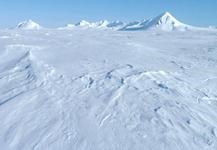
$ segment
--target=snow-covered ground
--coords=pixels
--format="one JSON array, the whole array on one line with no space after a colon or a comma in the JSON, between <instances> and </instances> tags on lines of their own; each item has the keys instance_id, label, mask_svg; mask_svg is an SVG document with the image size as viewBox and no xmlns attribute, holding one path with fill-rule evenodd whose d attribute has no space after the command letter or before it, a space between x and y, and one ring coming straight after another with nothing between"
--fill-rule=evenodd
<instances>
[{"instance_id":1,"label":"snow-covered ground","mask_svg":"<svg viewBox=\"0 0 217 150\"><path fill-rule=\"evenodd\" d=\"M134 150L217 150L217 145L217 30L180 31L167 32L160 30L134 31L118 31L109 29L77 28L69 29L10 30L0 30L0 149L5 150Z\"/></svg>"}]
</instances>

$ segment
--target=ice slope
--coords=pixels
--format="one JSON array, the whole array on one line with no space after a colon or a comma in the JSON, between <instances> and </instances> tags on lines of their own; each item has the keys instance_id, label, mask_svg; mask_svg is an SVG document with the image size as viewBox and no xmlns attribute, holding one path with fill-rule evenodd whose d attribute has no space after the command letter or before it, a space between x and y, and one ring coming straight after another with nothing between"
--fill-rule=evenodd
<instances>
[{"instance_id":1,"label":"ice slope","mask_svg":"<svg viewBox=\"0 0 217 150\"><path fill-rule=\"evenodd\" d=\"M26 20L28 21L24 21L18 24L16 28L16 29L29 30L41 29L42 27L38 24L35 22L31 20Z\"/></svg>"},{"instance_id":2,"label":"ice slope","mask_svg":"<svg viewBox=\"0 0 217 150\"><path fill-rule=\"evenodd\" d=\"M217 150L217 94L216 90L217 80L217 41L217 32L212 31L182 32L162 32L158 31L136 32L124 32L108 30L80 29L74 30L38 30L34 31L28 30L0 30L0 37L0 149L7 150L86 150L142 150L146 149L169 150Z\"/></svg>"},{"instance_id":3,"label":"ice slope","mask_svg":"<svg viewBox=\"0 0 217 150\"><path fill-rule=\"evenodd\" d=\"M134 22L127 25L120 30L141 30L156 29L166 31L175 31L173 30L179 31L194 30L198 28L188 25L187 25L179 21L173 16L168 12L166 12L154 18L146 20L139 22Z\"/></svg>"}]
</instances>

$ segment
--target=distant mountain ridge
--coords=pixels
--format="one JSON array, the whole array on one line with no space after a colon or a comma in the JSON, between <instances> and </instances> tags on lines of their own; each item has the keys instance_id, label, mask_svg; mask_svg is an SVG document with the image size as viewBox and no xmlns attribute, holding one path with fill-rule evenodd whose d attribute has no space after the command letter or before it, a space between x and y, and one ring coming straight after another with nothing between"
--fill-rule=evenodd
<instances>
[{"instance_id":1,"label":"distant mountain ridge","mask_svg":"<svg viewBox=\"0 0 217 150\"><path fill-rule=\"evenodd\" d=\"M211 27L203 28L196 27L183 23L175 18L171 13L167 12L161 14L156 17L150 19L146 19L141 21L134 21L129 23L125 23L120 21L116 21L110 22L106 20L103 20L95 22L90 22L83 20L75 24L67 24L66 26L58 28L59 29L67 29L65 30L78 28L85 29L91 28L96 29L110 29L122 31L133 31L152 30L171 31L179 31L198 30L202 30L206 29L210 30L214 30L217 28L209 28ZM19 23L16 28L17 29L29 30L42 29L42 27L37 23L31 20L30 20Z\"/></svg>"}]
</instances>

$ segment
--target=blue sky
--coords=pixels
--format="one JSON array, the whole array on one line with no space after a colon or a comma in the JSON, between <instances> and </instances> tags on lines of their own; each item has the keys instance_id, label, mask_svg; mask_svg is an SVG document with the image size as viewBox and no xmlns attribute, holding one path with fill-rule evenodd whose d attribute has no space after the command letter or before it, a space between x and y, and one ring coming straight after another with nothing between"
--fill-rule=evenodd
<instances>
[{"instance_id":1,"label":"blue sky","mask_svg":"<svg viewBox=\"0 0 217 150\"><path fill-rule=\"evenodd\" d=\"M10 27L16 25L18 22L29 19L32 19L41 24L45 26L52 27L61 26L68 23L74 23L80 20L84 19L90 21L94 21L103 19L112 20L121 20L126 21L141 20L147 18L153 17L163 12L168 11L172 13L177 19L186 23L194 25L203 26L213 25L217 26L217 0L0 0L0 17L1 21L0 26L3 27Z\"/></svg>"}]
</instances>

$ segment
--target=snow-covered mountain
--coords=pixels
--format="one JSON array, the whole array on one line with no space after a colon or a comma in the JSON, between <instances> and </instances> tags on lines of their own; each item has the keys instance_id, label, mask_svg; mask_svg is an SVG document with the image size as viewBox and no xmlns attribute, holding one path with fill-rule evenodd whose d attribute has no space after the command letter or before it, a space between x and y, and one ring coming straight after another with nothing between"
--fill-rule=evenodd
<instances>
[{"instance_id":1,"label":"snow-covered mountain","mask_svg":"<svg viewBox=\"0 0 217 150\"><path fill-rule=\"evenodd\" d=\"M148 30L152 30L171 31L175 31L202 30L216 30L216 27L208 27L206 28L196 27L183 23L176 19L173 15L168 12L165 12L158 16L150 19L146 19L141 21L134 21L129 23L125 23L121 21L116 21L110 22L106 20L103 20L95 22L90 22L83 20L75 24L67 24L66 26L58 28L59 29L75 29L79 28L86 29L110 29L124 31L129 31ZM38 24L32 20L28 20L20 23L16 26L16 29L30 30L37 29L41 29L42 27Z\"/></svg>"},{"instance_id":2,"label":"snow-covered mountain","mask_svg":"<svg viewBox=\"0 0 217 150\"><path fill-rule=\"evenodd\" d=\"M179 21L173 16L168 12L166 12L154 18L138 22L133 22L128 24L120 30L132 30L130 31L137 30L141 30L154 29L158 29L166 31L172 31L176 30L183 31L190 29L191 29L195 28L191 26L183 23Z\"/></svg>"},{"instance_id":3,"label":"snow-covered mountain","mask_svg":"<svg viewBox=\"0 0 217 150\"><path fill-rule=\"evenodd\" d=\"M41 29L42 27L37 23L31 20L26 20L28 21L24 21L20 23L16 26L16 29L30 30Z\"/></svg>"},{"instance_id":4,"label":"snow-covered mountain","mask_svg":"<svg viewBox=\"0 0 217 150\"><path fill-rule=\"evenodd\" d=\"M91 27L92 24L85 20L82 20L76 24L75 25L75 26L84 27Z\"/></svg>"},{"instance_id":5,"label":"snow-covered mountain","mask_svg":"<svg viewBox=\"0 0 217 150\"><path fill-rule=\"evenodd\" d=\"M93 24L97 25L95 26L99 28L104 28L108 27L109 23L107 20L102 20Z\"/></svg>"},{"instance_id":6,"label":"snow-covered mountain","mask_svg":"<svg viewBox=\"0 0 217 150\"><path fill-rule=\"evenodd\" d=\"M106 28L109 23L107 20L104 20L96 22L90 22L83 20L78 23L74 25L77 27L86 28Z\"/></svg>"},{"instance_id":7,"label":"snow-covered mountain","mask_svg":"<svg viewBox=\"0 0 217 150\"><path fill-rule=\"evenodd\" d=\"M156 17L150 19L146 19L141 21L134 21L129 23L125 23L121 21L117 21L109 22L106 20L104 20L96 22L90 22L83 20L72 26L88 29L88 28L103 29L110 29L124 31L132 31L147 30L151 30L170 31L187 31L204 30L217 29L213 27L207 28L197 27L193 26L183 23L175 18L171 13L167 12L161 14Z\"/></svg>"},{"instance_id":8,"label":"snow-covered mountain","mask_svg":"<svg viewBox=\"0 0 217 150\"><path fill-rule=\"evenodd\" d=\"M134 21L127 24L123 22L119 21L109 22L105 20L106 21L92 22L88 22L83 20L76 24L75 26L85 28L94 28L98 29L101 28L105 28L124 31L128 31L145 30L155 29L165 31L178 31L197 30L202 30L207 28L202 28L196 27L183 23L176 19L173 15L168 12L165 12L158 16L150 19L146 19L142 21Z\"/></svg>"},{"instance_id":9,"label":"snow-covered mountain","mask_svg":"<svg viewBox=\"0 0 217 150\"><path fill-rule=\"evenodd\" d=\"M91 28L95 29L93 28L98 29L112 29L117 30L121 28L126 24L120 21L116 21L110 22L106 20L103 20L95 22L90 22L83 20L75 24L69 24L64 27L58 28L59 29L76 29L76 27L86 29Z\"/></svg>"}]
</instances>

